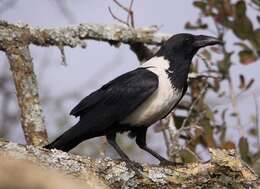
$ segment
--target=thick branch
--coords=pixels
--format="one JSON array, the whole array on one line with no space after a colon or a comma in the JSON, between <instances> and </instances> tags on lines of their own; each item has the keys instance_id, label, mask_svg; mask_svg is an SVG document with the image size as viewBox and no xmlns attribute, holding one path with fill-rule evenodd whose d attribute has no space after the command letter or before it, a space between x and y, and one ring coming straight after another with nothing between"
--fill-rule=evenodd
<instances>
[{"instance_id":1,"label":"thick branch","mask_svg":"<svg viewBox=\"0 0 260 189\"><path fill-rule=\"evenodd\" d=\"M124 162L120 161L111 160L107 158L100 160L93 160L89 158L70 154L56 150L49 151L47 150L31 146L24 146L10 142L2 141L0 143L0 156L10 157L8 158L29 160L38 164L42 167L58 169L67 174L72 175L83 181L87 182L89 178L85 175L90 171L94 173L107 183L112 188L178 188L182 187L189 188L199 186L202 188L257 188L259 185L256 174L248 168L235 154L234 152L221 150L210 150L212 155L212 161L207 163L199 163L189 164L178 167L164 167L148 165L142 165L144 170L144 177L141 178L136 176L134 172L126 167Z\"/></svg>"},{"instance_id":2,"label":"thick branch","mask_svg":"<svg viewBox=\"0 0 260 189\"><path fill-rule=\"evenodd\" d=\"M135 53L137 57L140 62L144 62L150 59L153 55L154 54L145 44L141 43L132 43L134 44L130 44L130 49Z\"/></svg>"},{"instance_id":3,"label":"thick branch","mask_svg":"<svg viewBox=\"0 0 260 189\"><path fill-rule=\"evenodd\" d=\"M42 145L47 143L47 133L45 128L44 121L42 113L42 109L40 105L39 98L36 76L33 69L33 65L32 60L28 46L23 46L21 43L20 46L11 46L6 49L6 53L9 60L10 65L15 85L18 102L21 112L21 122L27 144L38 145Z\"/></svg>"},{"instance_id":4,"label":"thick branch","mask_svg":"<svg viewBox=\"0 0 260 189\"><path fill-rule=\"evenodd\" d=\"M9 42L16 41L21 41L22 43L31 44L42 46L48 46L52 45L57 46L67 46L74 47L78 45L85 47L85 45L81 40L87 39L91 39L101 41L113 42L132 43L142 43L158 45L165 41L169 38L169 34L156 33L154 28L139 28L135 29L128 27L120 25L111 25L89 24L81 24L77 26L72 26L56 28L48 29L35 28L27 25L15 24L10 24L4 21L0 22L0 49L4 49L3 45L4 46L8 40Z\"/></svg>"}]
</instances>

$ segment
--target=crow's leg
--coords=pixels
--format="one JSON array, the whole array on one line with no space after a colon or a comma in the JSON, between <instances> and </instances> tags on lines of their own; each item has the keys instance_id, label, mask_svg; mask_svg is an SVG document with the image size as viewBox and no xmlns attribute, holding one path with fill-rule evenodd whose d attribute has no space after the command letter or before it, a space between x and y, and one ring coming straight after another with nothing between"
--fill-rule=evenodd
<instances>
[{"instance_id":1,"label":"crow's leg","mask_svg":"<svg viewBox=\"0 0 260 189\"><path fill-rule=\"evenodd\" d=\"M170 161L166 159L160 155L158 153L147 147L146 141L146 137L147 127L143 128L141 128L135 131L136 138L136 142L138 146L142 149L146 151L152 155L160 161L160 165L175 165L178 163Z\"/></svg>"},{"instance_id":2,"label":"crow's leg","mask_svg":"<svg viewBox=\"0 0 260 189\"><path fill-rule=\"evenodd\" d=\"M106 135L106 137L108 142L116 151L120 156L126 163L128 167L135 171L136 173L140 175L139 169L137 168L142 169L142 166L141 165L130 160L128 157L118 145L116 142L116 133L112 133L108 135Z\"/></svg>"}]
</instances>

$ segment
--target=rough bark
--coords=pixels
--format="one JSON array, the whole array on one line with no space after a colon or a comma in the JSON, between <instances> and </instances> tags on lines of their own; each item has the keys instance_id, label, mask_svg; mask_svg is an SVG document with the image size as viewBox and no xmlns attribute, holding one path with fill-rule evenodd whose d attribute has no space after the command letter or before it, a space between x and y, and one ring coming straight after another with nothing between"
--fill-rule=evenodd
<instances>
[{"instance_id":1,"label":"rough bark","mask_svg":"<svg viewBox=\"0 0 260 189\"><path fill-rule=\"evenodd\" d=\"M0 25L0 48L3 49L3 45L8 41L19 41L25 44L32 44L42 46L66 46L75 47L78 45L85 48L86 44L82 40L89 39L93 39L93 40L110 42L112 44L125 43L129 44L134 43L143 43L148 44L159 45L168 39L171 36L168 34L157 33L155 29L151 28L138 28L136 29L120 25L111 25L89 24L80 24L77 26L72 26L48 29L36 28L23 24L11 24L1 20Z\"/></svg>"},{"instance_id":2,"label":"rough bark","mask_svg":"<svg viewBox=\"0 0 260 189\"><path fill-rule=\"evenodd\" d=\"M44 120L40 103L38 90L36 76L33 69L33 65L32 60L28 46L24 46L23 44L15 44L15 42L12 44L7 46L6 51L5 51L9 61L16 89L16 93L21 113L21 122L27 144L38 145L43 145L47 143L47 134L44 123Z\"/></svg>"},{"instance_id":3,"label":"rough bark","mask_svg":"<svg viewBox=\"0 0 260 189\"><path fill-rule=\"evenodd\" d=\"M127 168L124 162L117 160L112 160L108 158L99 160L94 160L90 158L75 155L56 150L48 150L31 146L26 146L6 141L0 141L0 156L8 157L10 159L28 160L46 168L54 168L66 174L71 175L84 182L88 182L88 173L90 172L94 173L110 187L113 188L188 188L196 187L205 188L255 188L260 187L257 175L245 164L241 161L234 151L230 151L211 149L212 159L210 162L204 163L194 163L176 167L170 166L160 166L143 164L143 176L139 177L131 170Z\"/></svg>"}]
</instances>

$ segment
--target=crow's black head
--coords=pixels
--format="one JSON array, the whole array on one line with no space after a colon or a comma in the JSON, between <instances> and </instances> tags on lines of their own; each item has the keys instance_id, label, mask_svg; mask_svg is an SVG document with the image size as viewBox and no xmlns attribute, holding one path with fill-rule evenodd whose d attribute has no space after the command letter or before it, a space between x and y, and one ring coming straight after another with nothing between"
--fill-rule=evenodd
<instances>
[{"instance_id":1,"label":"crow's black head","mask_svg":"<svg viewBox=\"0 0 260 189\"><path fill-rule=\"evenodd\" d=\"M203 35L194 35L186 33L180 33L182 34L177 34L173 36L165 42L161 48L158 53L167 57L168 58L167 56L179 56L187 60L191 60L192 58L199 49L206 46L218 44L219 44L223 43L218 39L217 38Z\"/></svg>"},{"instance_id":2,"label":"crow's black head","mask_svg":"<svg viewBox=\"0 0 260 189\"><path fill-rule=\"evenodd\" d=\"M188 73L190 68L190 64L192 60L193 57L200 48L211 45L219 44L223 43L218 39L213 37L201 35L194 35L185 33L181 33L173 36L164 43L160 49L155 55L155 57L163 57L167 60L169 61L169 67L167 72L169 76L170 79L175 87L181 89L186 85L187 81Z\"/></svg>"}]
</instances>

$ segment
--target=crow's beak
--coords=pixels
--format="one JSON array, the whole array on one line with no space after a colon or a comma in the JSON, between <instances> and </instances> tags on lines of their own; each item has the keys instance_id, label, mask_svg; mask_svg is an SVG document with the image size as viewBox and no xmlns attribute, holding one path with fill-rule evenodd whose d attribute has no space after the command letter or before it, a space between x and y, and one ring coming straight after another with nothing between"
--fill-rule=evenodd
<instances>
[{"instance_id":1,"label":"crow's beak","mask_svg":"<svg viewBox=\"0 0 260 189\"><path fill-rule=\"evenodd\" d=\"M222 46L223 42L217 38L208 36L200 35L199 35L195 37L195 41L193 42L193 46L197 48L199 48L203 47L217 44L221 44Z\"/></svg>"}]
</instances>

